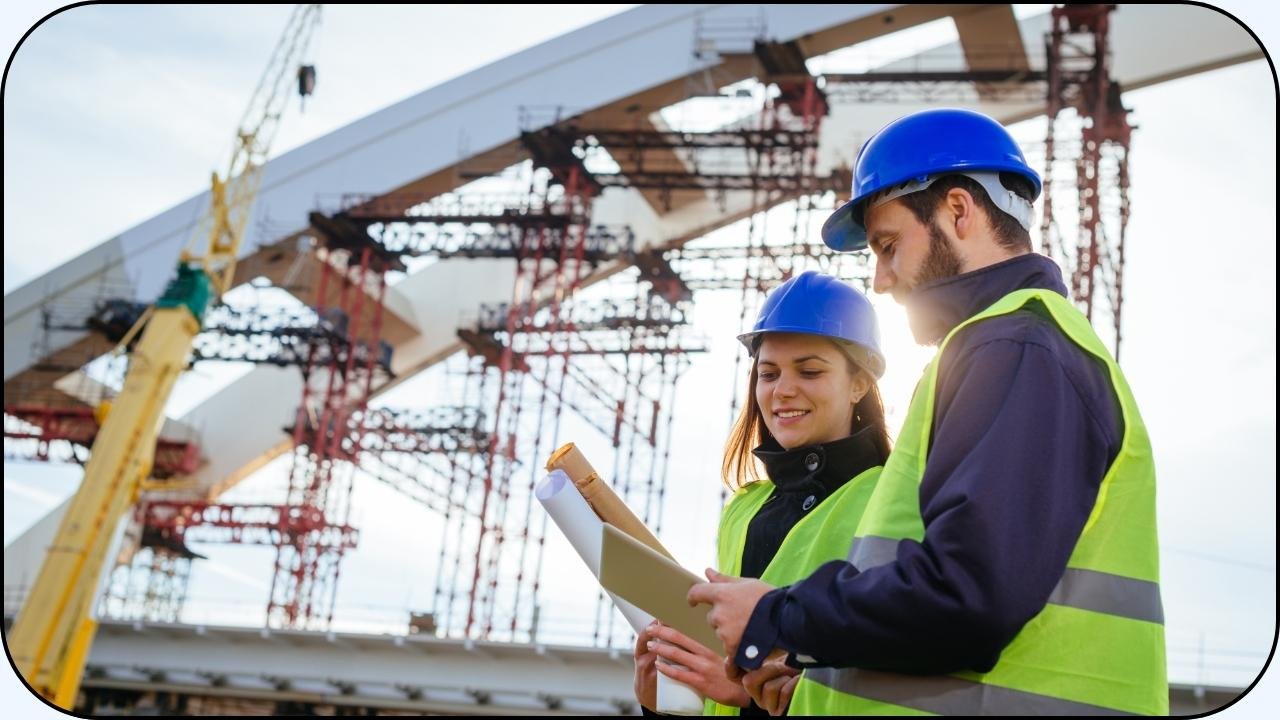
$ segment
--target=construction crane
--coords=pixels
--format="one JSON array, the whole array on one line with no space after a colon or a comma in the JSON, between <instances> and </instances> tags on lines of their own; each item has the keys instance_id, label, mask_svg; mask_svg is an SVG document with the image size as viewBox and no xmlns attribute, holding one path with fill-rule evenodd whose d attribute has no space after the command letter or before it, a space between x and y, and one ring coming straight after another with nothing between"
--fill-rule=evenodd
<instances>
[{"instance_id":1,"label":"construction crane","mask_svg":"<svg viewBox=\"0 0 1280 720\"><path fill-rule=\"evenodd\" d=\"M260 183L262 171L288 97L287 87L296 77L300 94L306 96L314 85L314 68L299 65L320 18L320 5L299 5L294 10L239 125L226 175L213 174L209 209L199 225L190 245L207 244L202 256L183 249L176 274L159 300L143 314L119 346L123 349L140 332L121 391L109 407L100 408L101 427L93 445L81 485L67 509L37 577L8 637L8 648L20 673L37 693L61 708L73 708L97 624L91 613L109 550L151 471L157 437L165 418L164 409L179 374L185 369L207 308L228 290L234 276L237 254Z\"/></svg>"}]
</instances>

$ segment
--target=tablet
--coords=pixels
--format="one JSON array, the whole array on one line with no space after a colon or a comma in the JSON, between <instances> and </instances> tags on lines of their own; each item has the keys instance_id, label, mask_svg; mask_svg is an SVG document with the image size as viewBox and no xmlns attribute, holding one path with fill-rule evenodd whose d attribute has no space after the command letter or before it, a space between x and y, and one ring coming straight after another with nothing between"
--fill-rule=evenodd
<instances>
[{"instance_id":1,"label":"tablet","mask_svg":"<svg viewBox=\"0 0 1280 720\"><path fill-rule=\"evenodd\" d=\"M604 523L600 569L600 582L606 589L652 615L657 619L696 640L723 658L723 645L707 622L706 616L710 606L703 604L691 608L686 599L687 592L695 584L705 580L608 523Z\"/></svg>"}]
</instances>

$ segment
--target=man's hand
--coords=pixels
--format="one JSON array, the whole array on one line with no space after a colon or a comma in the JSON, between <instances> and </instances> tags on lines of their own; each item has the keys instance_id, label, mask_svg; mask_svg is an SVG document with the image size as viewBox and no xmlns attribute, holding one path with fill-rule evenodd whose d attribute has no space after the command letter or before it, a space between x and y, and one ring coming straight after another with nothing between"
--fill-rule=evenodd
<instances>
[{"instance_id":1,"label":"man's hand","mask_svg":"<svg viewBox=\"0 0 1280 720\"><path fill-rule=\"evenodd\" d=\"M756 605L762 596L776 588L759 580L723 575L708 568L705 573L710 582L696 584L688 591L687 598L690 605L705 603L712 606L707 615L708 622L723 644L728 660L726 666L732 663L745 628Z\"/></svg>"},{"instance_id":2,"label":"man's hand","mask_svg":"<svg viewBox=\"0 0 1280 720\"><path fill-rule=\"evenodd\" d=\"M796 686L800 678L800 670L789 666L785 663L787 652L778 649L759 669L747 673L742 679L743 686L755 703L775 717L785 714Z\"/></svg>"},{"instance_id":3,"label":"man's hand","mask_svg":"<svg viewBox=\"0 0 1280 720\"><path fill-rule=\"evenodd\" d=\"M645 634L653 638L646 647L660 659L656 665L657 671L692 688L704 696L724 705L744 708L750 704L748 694L740 683L727 677L721 659L714 651L671 627L655 622L646 628Z\"/></svg>"}]
</instances>

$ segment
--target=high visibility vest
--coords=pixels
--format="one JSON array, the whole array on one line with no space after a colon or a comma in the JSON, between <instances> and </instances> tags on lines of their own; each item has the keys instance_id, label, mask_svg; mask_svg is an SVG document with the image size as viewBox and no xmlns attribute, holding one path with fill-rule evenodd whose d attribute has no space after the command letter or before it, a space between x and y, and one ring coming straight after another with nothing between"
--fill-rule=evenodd
<instances>
[{"instance_id":1,"label":"high visibility vest","mask_svg":"<svg viewBox=\"0 0 1280 720\"><path fill-rule=\"evenodd\" d=\"M807 670L788 711L792 714L1168 714L1163 616L1159 588L1154 465L1148 435L1130 390L1120 370L1082 314L1057 292L1019 289L949 332L917 387L902 430L861 521L847 559L863 571L894 560L900 539L922 540L925 534L918 500L933 421L938 366L948 342L967 325L1028 307L1053 321L1064 334L1108 369L1112 387L1123 413L1124 433L1120 451L1101 481L1095 504L1071 555L1064 574L1042 611L1030 620L1004 650L992 671L920 676L862 670L826 668Z\"/></svg>"},{"instance_id":2,"label":"high visibility vest","mask_svg":"<svg viewBox=\"0 0 1280 720\"><path fill-rule=\"evenodd\" d=\"M761 580L776 586L789 585L805 578L825 562L845 559L852 538L878 478L881 468L877 466L864 471L843 485L820 503L792 527L761 576ZM772 496L775 486L770 480L761 480L745 487L732 498L723 510L717 540L719 572L735 576L740 573L742 554L749 524L763 504ZM740 708L721 705L709 699L704 703L704 715L739 715Z\"/></svg>"}]
</instances>

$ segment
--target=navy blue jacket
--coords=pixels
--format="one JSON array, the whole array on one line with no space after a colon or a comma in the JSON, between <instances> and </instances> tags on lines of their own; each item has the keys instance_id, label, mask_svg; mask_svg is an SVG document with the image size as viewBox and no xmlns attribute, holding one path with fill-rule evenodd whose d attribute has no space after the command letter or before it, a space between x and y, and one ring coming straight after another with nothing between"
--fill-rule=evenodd
<instances>
[{"instance_id":1,"label":"navy blue jacket","mask_svg":"<svg viewBox=\"0 0 1280 720\"><path fill-rule=\"evenodd\" d=\"M792 665L847 666L919 674L990 670L1022 626L1042 609L1061 576L1094 503L1100 481L1119 450L1124 422L1105 367L1079 349L1036 309L1025 309L968 326L949 343L940 364L930 449L918 497L926 533L922 542L900 541L895 562L863 571L841 560L825 564L802 582L766 593L752 613L735 659L741 667L754 670L775 647L789 651ZM936 344L952 329L1015 289L1043 288L1067 295L1060 271L1052 261L1038 254L1027 254L973 272L921 286L909 299L917 341ZM759 651L749 660L747 647Z\"/></svg>"}]
</instances>

